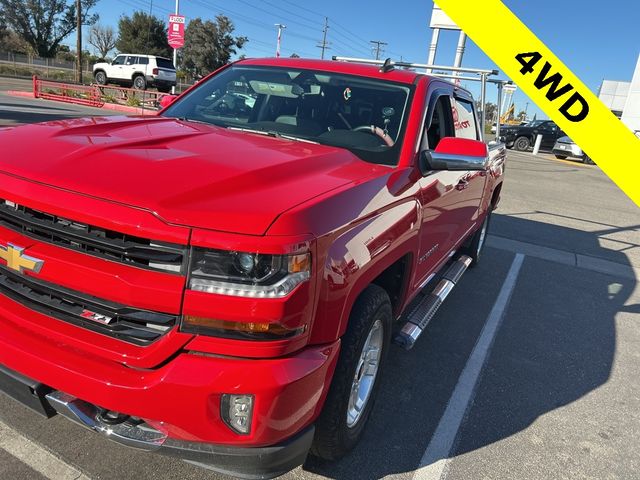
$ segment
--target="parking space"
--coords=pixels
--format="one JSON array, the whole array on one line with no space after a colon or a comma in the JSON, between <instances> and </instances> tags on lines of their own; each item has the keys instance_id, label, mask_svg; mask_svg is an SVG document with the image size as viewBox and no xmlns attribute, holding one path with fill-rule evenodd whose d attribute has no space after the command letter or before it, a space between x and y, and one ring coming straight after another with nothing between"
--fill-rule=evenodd
<instances>
[{"instance_id":1,"label":"parking space","mask_svg":"<svg viewBox=\"0 0 640 480\"><path fill-rule=\"evenodd\" d=\"M640 217L637 207L596 168L529 154L510 152L502 201L492 220L490 240L480 265L466 273L411 352L394 347L388 359L380 395L362 443L341 462L328 463L309 458L305 466L285 475L286 479L402 478L407 479L483 479L633 478L640 469L636 448L640 432L640 384L638 377L640 330L640 290L636 282L640 271ZM111 442L59 417L47 421L0 395L0 478L24 479L39 478L144 479L220 479L225 478L177 460L131 450ZM74 116L86 114L80 107L25 103L17 106L45 110L44 115L69 115L54 109L67 107ZM0 121L41 121L36 111L17 118L2 106L14 100L0 95ZM19 455L21 441L29 446L30 455Z\"/></svg>"}]
</instances>

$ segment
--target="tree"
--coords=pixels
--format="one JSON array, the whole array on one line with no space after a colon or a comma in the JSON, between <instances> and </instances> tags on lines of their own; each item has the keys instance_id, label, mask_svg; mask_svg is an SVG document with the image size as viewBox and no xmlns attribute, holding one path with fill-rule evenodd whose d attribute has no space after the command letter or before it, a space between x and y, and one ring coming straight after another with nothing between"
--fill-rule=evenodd
<instances>
[{"instance_id":1,"label":"tree","mask_svg":"<svg viewBox=\"0 0 640 480\"><path fill-rule=\"evenodd\" d=\"M55 56L61 42L76 29L76 2L72 0L0 0L0 6L6 21L16 33L20 37L32 48L37 55L48 58ZM91 25L97 21L98 15L89 15L89 10L96 5L97 0L81 0L81 16L83 25Z\"/></svg>"},{"instance_id":2,"label":"tree","mask_svg":"<svg viewBox=\"0 0 640 480\"><path fill-rule=\"evenodd\" d=\"M497 105L493 103L489 102L486 103L485 119L488 121L495 121L493 120L497 112ZM478 112L482 110L482 105L481 103L478 99L476 102L476 111L479 111Z\"/></svg>"},{"instance_id":3,"label":"tree","mask_svg":"<svg viewBox=\"0 0 640 480\"><path fill-rule=\"evenodd\" d=\"M119 32L115 47L121 52L126 53L136 53L169 57L173 51L168 44L167 33L167 29L164 22L159 18L140 11L135 11L131 17L123 16L119 19Z\"/></svg>"},{"instance_id":4,"label":"tree","mask_svg":"<svg viewBox=\"0 0 640 480\"><path fill-rule=\"evenodd\" d=\"M103 26L99 24L96 24L91 27L89 32L88 43L96 49L101 58L106 58L110 51L114 49L116 45L116 35L114 29L110 26Z\"/></svg>"},{"instance_id":5,"label":"tree","mask_svg":"<svg viewBox=\"0 0 640 480\"><path fill-rule=\"evenodd\" d=\"M232 55L236 54L238 49L242 48L248 40L245 36L236 37L232 36L235 28L231 20L223 15L218 15L213 22L209 20L203 22L201 18L196 18L190 21L185 31L185 45L181 51L181 66L195 76L205 75L229 62Z\"/></svg>"},{"instance_id":6,"label":"tree","mask_svg":"<svg viewBox=\"0 0 640 480\"><path fill-rule=\"evenodd\" d=\"M290 58L301 58L300 55L294 52L294 54L293 52L290 56Z\"/></svg>"}]
</instances>

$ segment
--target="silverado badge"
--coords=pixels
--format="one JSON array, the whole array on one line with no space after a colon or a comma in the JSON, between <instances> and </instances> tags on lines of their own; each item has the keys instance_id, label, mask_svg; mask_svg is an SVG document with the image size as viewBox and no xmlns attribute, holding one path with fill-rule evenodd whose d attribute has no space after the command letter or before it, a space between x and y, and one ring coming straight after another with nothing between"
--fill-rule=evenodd
<instances>
[{"instance_id":1,"label":"silverado badge","mask_svg":"<svg viewBox=\"0 0 640 480\"><path fill-rule=\"evenodd\" d=\"M24 248L9 243L6 247L0 244L0 259L5 260L8 268L22 273L26 270L38 273L41 269L44 263L44 261L24 254Z\"/></svg>"}]
</instances>

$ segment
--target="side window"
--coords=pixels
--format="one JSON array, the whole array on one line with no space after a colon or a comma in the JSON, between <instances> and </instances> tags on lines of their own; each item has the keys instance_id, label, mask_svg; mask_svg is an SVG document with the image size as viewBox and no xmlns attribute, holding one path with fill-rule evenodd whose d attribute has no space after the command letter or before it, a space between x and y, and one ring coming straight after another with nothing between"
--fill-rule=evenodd
<instances>
[{"instance_id":1,"label":"side window","mask_svg":"<svg viewBox=\"0 0 640 480\"><path fill-rule=\"evenodd\" d=\"M463 138L477 140L477 126L473 103L464 99L454 98L452 112L455 131L455 136L459 138Z\"/></svg>"},{"instance_id":2,"label":"side window","mask_svg":"<svg viewBox=\"0 0 640 480\"><path fill-rule=\"evenodd\" d=\"M117 56L112 63L114 65L123 65L125 62L125 56Z\"/></svg>"},{"instance_id":3,"label":"side window","mask_svg":"<svg viewBox=\"0 0 640 480\"><path fill-rule=\"evenodd\" d=\"M454 136L453 120L452 115L452 110L450 102L450 97L447 95L442 95L437 100L433 112L430 124L427 129L426 136L428 144L426 147L430 149L435 149L442 138Z\"/></svg>"},{"instance_id":4,"label":"side window","mask_svg":"<svg viewBox=\"0 0 640 480\"><path fill-rule=\"evenodd\" d=\"M127 65L131 65L135 64L136 60L136 57L132 56L128 56L127 55L125 64Z\"/></svg>"},{"instance_id":5,"label":"side window","mask_svg":"<svg viewBox=\"0 0 640 480\"><path fill-rule=\"evenodd\" d=\"M148 65L149 61L149 58L147 57L138 57L137 64L142 65Z\"/></svg>"}]
</instances>

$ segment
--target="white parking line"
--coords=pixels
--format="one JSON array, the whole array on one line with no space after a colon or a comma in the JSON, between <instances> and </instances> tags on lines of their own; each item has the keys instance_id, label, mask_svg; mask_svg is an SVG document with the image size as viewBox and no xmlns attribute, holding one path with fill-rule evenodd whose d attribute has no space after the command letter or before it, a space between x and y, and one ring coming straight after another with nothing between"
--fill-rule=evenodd
<instances>
[{"instance_id":1,"label":"white parking line","mask_svg":"<svg viewBox=\"0 0 640 480\"><path fill-rule=\"evenodd\" d=\"M0 421L0 447L8 453L21 461L32 469L38 472L48 479L55 480L89 480L89 478L77 469L61 460L45 449L39 446L4 423Z\"/></svg>"},{"instance_id":2,"label":"white parking line","mask_svg":"<svg viewBox=\"0 0 640 480\"><path fill-rule=\"evenodd\" d=\"M514 289L525 256L519 252L515 257L499 294L472 352L467 361L441 419L421 460L419 467L414 473L413 480L440 480L443 476L449 460L449 456L460 427L475 394L475 389L482 370L490 352L496 334L499 328Z\"/></svg>"}]
</instances>

